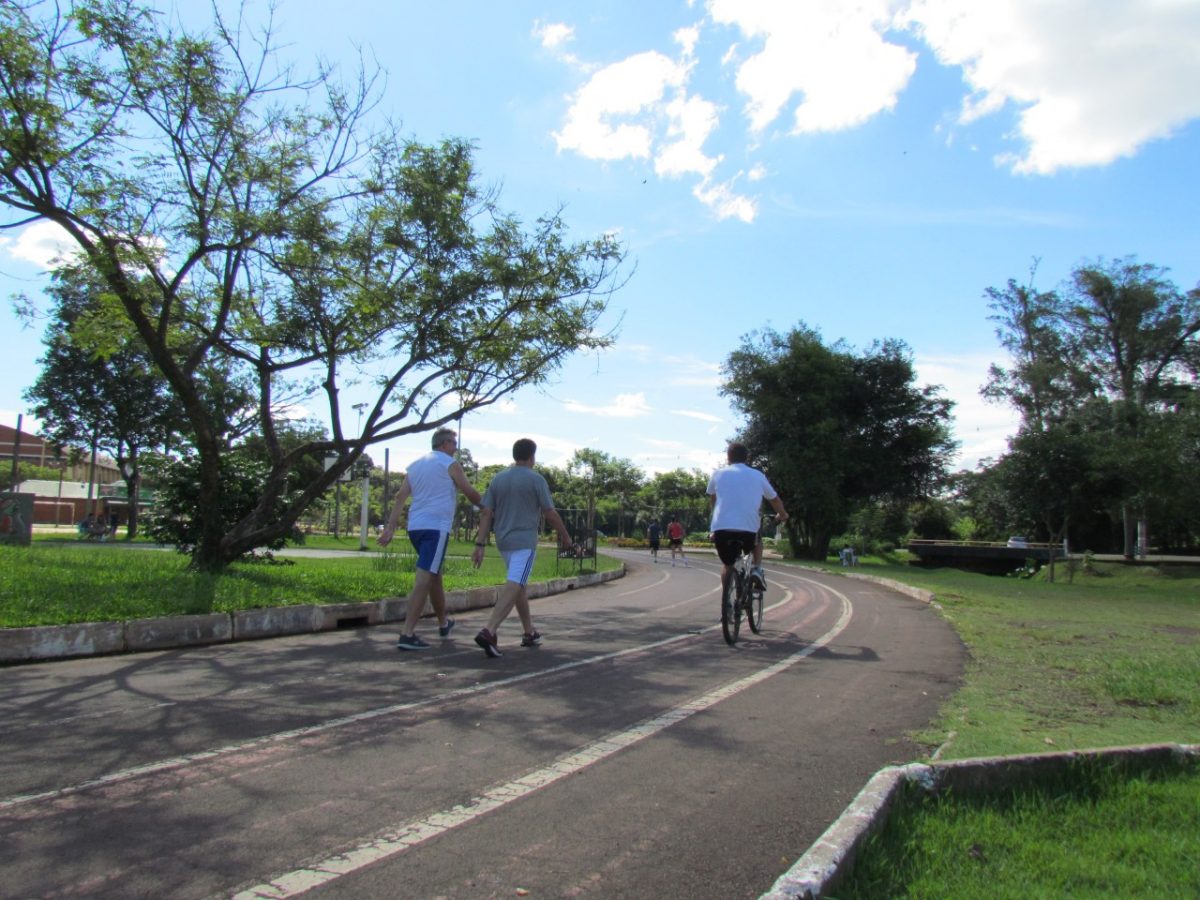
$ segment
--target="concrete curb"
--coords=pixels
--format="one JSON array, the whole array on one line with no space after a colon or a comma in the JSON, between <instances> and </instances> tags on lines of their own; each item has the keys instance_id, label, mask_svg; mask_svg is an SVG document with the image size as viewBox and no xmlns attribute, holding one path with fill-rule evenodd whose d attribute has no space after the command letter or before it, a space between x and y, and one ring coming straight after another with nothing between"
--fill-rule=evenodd
<instances>
[{"instance_id":1,"label":"concrete curb","mask_svg":"<svg viewBox=\"0 0 1200 900\"><path fill-rule=\"evenodd\" d=\"M761 900L813 900L826 896L853 864L856 855L870 837L883 825L902 790L909 787L932 794L950 790L960 793L990 792L1062 776L1083 761L1121 768L1128 773L1168 767L1181 769L1200 764L1200 745L1160 744L1090 750L1057 752L1006 757L991 757L884 768L874 775L847 808L789 871L779 878Z\"/></svg>"},{"instance_id":2,"label":"concrete curb","mask_svg":"<svg viewBox=\"0 0 1200 900\"><path fill-rule=\"evenodd\" d=\"M372 602L292 606L242 610L226 613L176 616L113 622L0 629L0 665L197 646L377 625L405 619L407 598L397 597ZM618 569L601 573L581 574L528 585L531 600L613 580L625 575L624 563ZM452 613L495 606L498 588L491 586L447 593L447 610Z\"/></svg>"}]
</instances>

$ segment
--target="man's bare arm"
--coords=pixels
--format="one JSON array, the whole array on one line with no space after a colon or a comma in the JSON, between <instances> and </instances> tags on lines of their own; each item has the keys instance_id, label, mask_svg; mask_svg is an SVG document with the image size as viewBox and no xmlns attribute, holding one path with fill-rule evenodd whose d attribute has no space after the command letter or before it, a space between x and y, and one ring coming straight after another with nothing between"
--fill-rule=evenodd
<instances>
[{"instance_id":1,"label":"man's bare arm","mask_svg":"<svg viewBox=\"0 0 1200 900\"><path fill-rule=\"evenodd\" d=\"M460 463L456 461L448 468L448 473L456 487L464 494L470 502L476 506L480 505L482 501L482 496L470 483Z\"/></svg>"}]
</instances>

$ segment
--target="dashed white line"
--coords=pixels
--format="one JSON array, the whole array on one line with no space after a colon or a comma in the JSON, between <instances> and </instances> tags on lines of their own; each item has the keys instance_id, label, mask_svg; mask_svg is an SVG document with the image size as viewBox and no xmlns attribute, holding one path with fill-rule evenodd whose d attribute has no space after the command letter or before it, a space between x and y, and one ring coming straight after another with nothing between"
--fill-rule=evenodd
<instances>
[{"instance_id":1,"label":"dashed white line","mask_svg":"<svg viewBox=\"0 0 1200 900\"><path fill-rule=\"evenodd\" d=\"M72 785L40 792L0 799L0 811L27 804L58 799L85 791L216 759L279 743L308 737L363 722L507 687L522 682L647 651L694 638L697 632L692 631L653 642L561 664L547 669L529 672L496 681L455 689L420 700L385 706L320 722L313 725L274 733L246 741L169 758L117 771ZM781 603L786 601L791 594L786 594Z\"/></svg>"},{"instance_id":2,"label":"dashed white line","mask_svg":"<svg viewBox=\"0 0 1200 900\"><path fill-rule=\"evenodd\" d=\"M804 649L767 667L619 732L614 732L548 765L530 772L515 780L493 786L465 803L395 826L376 838L307 866L282 874L233 895L234 900L279 900L297 896L393 856L505 806L613 755L786 670L826 645L845 629L852 617L853 609L848 598L834 589L821 585L842 600L842 613L836 623L823 635Z\"/></svg>"}]
</instances>

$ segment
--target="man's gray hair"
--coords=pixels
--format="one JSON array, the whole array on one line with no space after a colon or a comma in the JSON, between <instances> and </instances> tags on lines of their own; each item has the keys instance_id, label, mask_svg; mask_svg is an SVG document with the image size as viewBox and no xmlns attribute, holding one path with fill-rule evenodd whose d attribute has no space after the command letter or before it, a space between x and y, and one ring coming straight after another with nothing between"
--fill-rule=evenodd
<instances>
[{"instance_id":1,"label":"man's gray hair","mask_svg":"<svg viewBox=\"0 0 1200 900\"><path fill-rule=\"evenodd\" d=\"M431 448L436 449L447 440L452 439L457 440L457 433L454 429L448 428L441 428L434 432L431 439Z\"/></svg>"}]
</instances>

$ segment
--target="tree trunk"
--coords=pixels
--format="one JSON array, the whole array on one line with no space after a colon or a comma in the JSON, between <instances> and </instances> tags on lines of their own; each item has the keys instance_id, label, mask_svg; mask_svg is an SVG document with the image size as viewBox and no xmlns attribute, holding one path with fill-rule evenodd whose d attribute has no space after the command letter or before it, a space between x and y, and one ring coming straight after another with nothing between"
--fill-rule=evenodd
<instances>
[{"instance_id":1,"label":"tree trunk","mask_svg":"<svg viewBox=\"0 0 1200 900\"><path fill-rule=\"evenodd\" d=\"M1134 559L1136 555L1136 521L1127 505L1123 505L1122 510L1123 532L1123 554L1125 559L1130 561Z\"/></svg>"}]
</instances>

